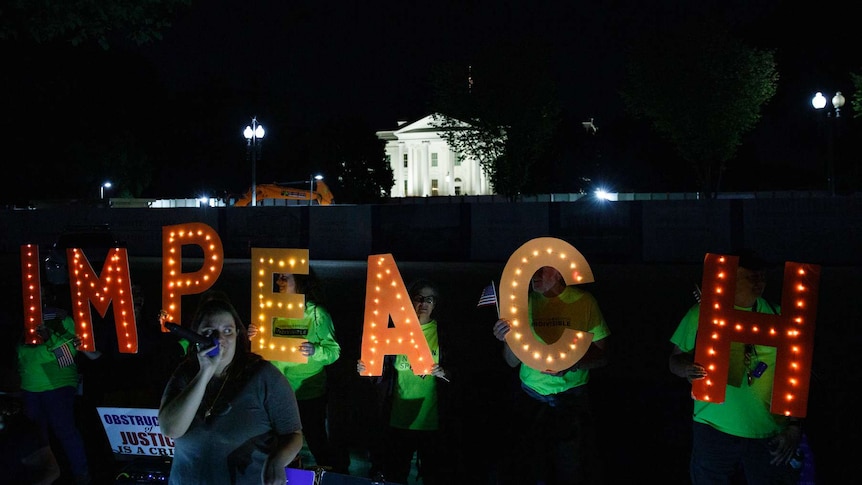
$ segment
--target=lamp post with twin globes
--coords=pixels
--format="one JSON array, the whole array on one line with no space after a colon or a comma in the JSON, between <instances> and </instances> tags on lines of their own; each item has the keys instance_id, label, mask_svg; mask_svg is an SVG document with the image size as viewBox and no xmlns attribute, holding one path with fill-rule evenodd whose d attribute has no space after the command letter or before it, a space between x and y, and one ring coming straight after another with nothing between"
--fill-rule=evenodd
<instances>
[{"instance_id":1,"label":"lamp post with twin globes","mask_svg":"<svg viewBox=\"0 0 862 485\"><path fill-rule=\"evenodd\" d=\"M826 111L826 116L828 125L827 148L827 186L830 196L835 196L835 161L834 146L836 125L840 122L841 110L845 103L845 98L839 90L831 99L831 103L833 110ZM820 111L826 108L827 100L819 90L812 99L812 105L816 110ZM831 115L834 109L834 117Z\"/></svg>"},{"instance_id":2,"label":"lamp post with twin globes","mask_svg":"<svg viewBox=\"0 0 862 485\"><path fill-rule=\"evenodd\" d=\"M256 161L260 153L261 149L262 140L265 134L263 126L258 123L256 117L252 117L252 124L246 127L243 133L247 141L247 154L251 157L252 167L251 190L251 206L256 206Z\"/></svg>"}]
</instances>

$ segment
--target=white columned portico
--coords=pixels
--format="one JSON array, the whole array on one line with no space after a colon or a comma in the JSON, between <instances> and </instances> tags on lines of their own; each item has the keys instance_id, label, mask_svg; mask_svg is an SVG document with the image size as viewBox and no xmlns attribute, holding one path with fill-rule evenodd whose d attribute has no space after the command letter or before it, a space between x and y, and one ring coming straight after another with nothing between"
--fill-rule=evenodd
<instances>
[{"instance_id":1,"label":"white columned portico","mask_svg":"<svg viewBox=\"0 0 862 485\"><path fill-rule=\"evenodd\" d=\"M451 149L439 133L440 128L433 126L433 117L430 115L411 123L399 122L397 129L390 131L380 131L376 133L378 138L386 143L385 151L392 169L395 183L389 194L393 197L450 196L456 194L456 187L460 187L460 194L465 195L494 195L488 177L481 168L477 160L466 158L457 165L458 153ZM437 167L432 166L432 154L437 154ZM437 180L437 192L432 192L432 180ZM407 163L405 168L404 159L407 155Z\"/></svg>"}]
</instances>

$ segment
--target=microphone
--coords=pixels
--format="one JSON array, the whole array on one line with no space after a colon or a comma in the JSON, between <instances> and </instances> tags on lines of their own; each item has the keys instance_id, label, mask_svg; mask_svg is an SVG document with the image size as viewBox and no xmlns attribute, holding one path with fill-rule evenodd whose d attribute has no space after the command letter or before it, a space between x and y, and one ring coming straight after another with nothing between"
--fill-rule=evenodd
<instances>
[{"instance_id":1,"label":"microphone","mask_svg":"<svg viewBox=\"0 0 862 485\"><path fill-rule=\"evenodd\" d=\"M200 334L191 331L173 322L165 322L164 324L167 329L178 336L196 344L204 348L214 345L216 346L206 354L211 357L218 355L219 349L218 341L216 338L206 337Z\"/></svg>"}]
</instances>

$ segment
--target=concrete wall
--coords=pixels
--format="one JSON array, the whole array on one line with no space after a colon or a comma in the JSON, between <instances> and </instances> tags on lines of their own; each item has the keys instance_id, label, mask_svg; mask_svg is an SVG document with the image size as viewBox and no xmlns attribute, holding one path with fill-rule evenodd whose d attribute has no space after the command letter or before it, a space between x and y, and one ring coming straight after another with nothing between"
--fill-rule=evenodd
<instances>
[{"instance_id":1,"label":"concrete wall","mask_svg":"<svg viewBox=\"0 0 862 485\"><path fill-rule=\"evenodd\" d=\"M419 204L393 204L356 206L181 208L170 209L65 207L31 210L7 210L0 213L3 234L0 244L1 252L17 252L21 244L33 243L49 248L63 231L84 226L108 225L118 241L126 242L131 256L161 256L162 226L198 221L212 226L221 236L227 258L249 258L251 247L308 247L313 260L365 260L369 254L392 253L398 261L505 261L518 246L535 237L550 236L564 239L580 250L590 261L617 263L701 263L705 252L729 252L742 245L757 248L777 260L807 262L828 265L862 265L862 198L792 198L597 202L593 198L569 202L467 202L453 203L440 196Z\"/></svg>"}]
</instances>

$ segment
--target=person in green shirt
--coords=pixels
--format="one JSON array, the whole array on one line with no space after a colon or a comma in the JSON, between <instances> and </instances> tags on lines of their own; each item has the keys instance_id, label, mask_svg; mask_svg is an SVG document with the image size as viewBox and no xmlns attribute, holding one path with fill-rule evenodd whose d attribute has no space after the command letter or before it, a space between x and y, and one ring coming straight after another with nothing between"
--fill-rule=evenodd
<instances>
[{"instance_id":1,"label":"person in green shirt","mask_svg":"<svg viewBox=\"0 0 862 485\"><path fill-rule=\"evenodd\" d=\"M349 466L349 454L343 448L334 446L327 430L328 395L326 366L335 363L340 356L341 348L336 338L332 317L323 304L322 293L313 270L309 268L309 274L275 273L273 292L306 295L303 318L275 318L272 326L274 334L299 336L307 339L299 347L299 352L308 359L306 363L271 361L286 377L294 390L299 407L305 441L317 466L330 467L333 472L347 474ZM249 326L250 339L257 334L258 328L253 324Z\"/></svg>"},{"instance_id":2,"label":"person in green shirt","mask_svg":"<svg viewBox=\"0 0 862 485\"><path fill-rule=\"evenodd\" d=\"M770 413L771 397L777 352L775 347L732 342L728 378L724 403L694 401L690 474L693 484L729 483L741 467L748 484L796 484L801 472L788 465L802 439L801 420ZM735 310L774 314L780 314L780 309L762 297L766 284L766 276L769 263L752 251L744 250L739 253L734 303ZM689 381L706 378L709 374L703 365L694 361L695 345L699 319L699 302L688 310L670 339L673 346L669 359L669 368L672 373ZM766 369L754 372L759 364Z\"/></svg>"},{"instance_id":3,"label":"person in green shirt","mask_svg":"<svg viewBox=\"0 0 862 485\"><path fill-rule=\"evenodd\" d=\"M17 355L26 416L38 424L46 441L50 432L56 437L70 465L76 485L90 483L91 477L83 438L77 426L74 413L78 384L78 368L75 362L80 340L75 333L75 323L65 310L52 306L57 296L52 287L46 284L42 286L43 322L35 329L39 337L37 343L30 343L26 338L18 344ZM62 366L56 352L64 347L68 350ZM91 360L101 356L101 352L82 352Z\"/></svg>"},{"instance_id":4,"label":"person in green shirt","mask_svg":"<svg viewBox=\"0 0 862 485\"><path fill-rule=\"evenodd\" d=\"M421 278L410 285L408 291L419 321L421 328L434 360L430 375L415 375L406 355L385 355L382 375L374 378L380 402L379 419L383 427L382 442L372 449L372 479L380 472L386 482L407 484L414 454L418 456L417 470L423 484L432 485L451 482L443 475L449 470L445 465L445 446L443 436L447 393L451 376L447 366L451 356L443 353L445 338L438 333L438 322L431 316L439 301L439 292L436 283ZM357 364L357 371L361 376L366 370L365 363L360 359Z\"/></svg>"},{"instance_id":5,"label":"person in green shirt","mask_svg":"<svg viewBox=\"0 0 862 485\"><path fill-rule=\"evenodd\" d=\"M570 368L555 372L537 370L521 362L508 345L506 336L512 329L512 323L506 318L498 319L493 328L494 337L503 342L503 356L509 367L518 367L522 392L517 393L514 406L512 437L507 443L500 469L499 484L545 483L557 485L591 483L598 482L601 470L596 464L596 430L587 388L591 370L607 365L610 332L594 295L576 286L568 286L558 270L550 265L537 270L530 279L529 306L530 325L537 339L547 343L557 342L565 329L593 333L593 339L585 355Z\"/></svg>"}]
</instances>

